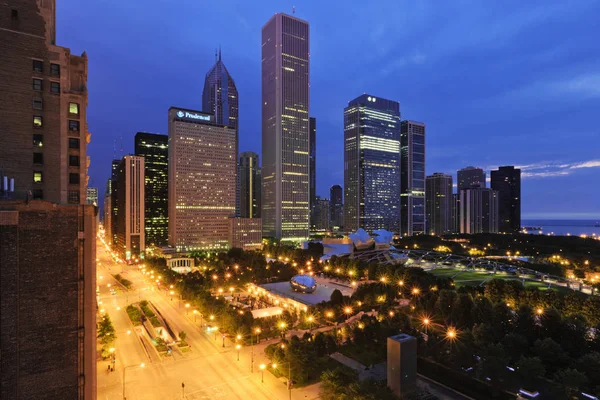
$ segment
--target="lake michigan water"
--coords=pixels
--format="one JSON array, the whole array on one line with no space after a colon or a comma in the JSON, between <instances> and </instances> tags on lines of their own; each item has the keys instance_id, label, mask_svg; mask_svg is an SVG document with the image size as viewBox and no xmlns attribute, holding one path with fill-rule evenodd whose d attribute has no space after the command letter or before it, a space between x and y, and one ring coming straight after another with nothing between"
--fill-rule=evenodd
<instances>
[{"instance_id":1,"label":"lake michigan water","mask_svg":"<svg viewBox=\"0 0 600 400\"><path fill-rule=\"evenodd\" d=\"M541 227L543 234L553 233L555 235L565 235L569 234L574 235L586 235L590 236L595 233L597 237L600 236L600 220L541 220L525 219L520 222L523 227Z\"/></svg>"}]
</instances>

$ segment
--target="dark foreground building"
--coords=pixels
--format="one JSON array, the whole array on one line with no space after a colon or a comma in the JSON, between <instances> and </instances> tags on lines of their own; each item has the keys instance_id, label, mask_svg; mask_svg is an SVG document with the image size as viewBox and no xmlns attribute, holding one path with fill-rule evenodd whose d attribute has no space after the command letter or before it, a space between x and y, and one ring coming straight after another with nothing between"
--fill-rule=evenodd
<instances>
[{"instance_id":1,"label":"dark foreground building","mask_svg":"<svg viewBox=\"0 0 600 400\"><path fill-rule=\"evenodd\" d=\"M144 216L145 222L145 242L147 246L166 246L168 243L168 135L142 132L138 132L135 137L135 156L144 157L144 173L145 185L144 190L145 212Z\"/></svg>"},{"instance_id":2,"label":"dark foreground building","mask_svg":"<svg viewBox=\"0 0 600 400\"><path fill-rule=\"evenodd\" d=\"M1 384L0 399L96 399L96 313L95 237L97 208L91 205L57 205L39 200L28 201L0 200L0 266Z\"/></svg>"},{"instance_id":3,"label":"dark foreground building","mask_svg":"<svg viewBox=\"0 0 600 400\"><path fill-rule=\"evenodd\" d=\"M520 231L521 225L521 170L512 166L501 166L496 170L491 172L491 188L498 191L498 231L502 233L516 233Z\"/></svg>"}]
</instances>

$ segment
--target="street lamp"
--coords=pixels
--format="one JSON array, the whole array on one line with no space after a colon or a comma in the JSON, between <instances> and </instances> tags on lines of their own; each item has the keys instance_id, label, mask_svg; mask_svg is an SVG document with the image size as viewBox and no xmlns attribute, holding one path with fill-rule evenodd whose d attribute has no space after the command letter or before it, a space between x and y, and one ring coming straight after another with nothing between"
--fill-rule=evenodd
<instances>
[{"instance_id":1,"label":"street lamp","mask_svg":"<svg viewBox=\"0 0 600 400\"><path fill-rule=\"evenodd\" d=\"M188 303L185 304L186 311L186 315L189 315L189 312L190 304Z\"/></svg>"},{"instance_id":2,"label":"street lamp","mask_svg":"<svg viewBox=\"0 0 600 400\"><path fill-rule=\"evenodd\" d=\"M259 367L261 371L261 383L264 383L264 370L266 367L266 365L261 363L259 366Z\"/></svg>"},{"instance_id":3,"label":"street lamp","mask_svg":"<svg viewBox=\"0 0 600 400\"><path fill-rule=\"evenodd\" d=\"M239 344L238 343L235 347L237 351L237 360L239 363L240 359L240 353L241 345Z\"/></svg>"},{"instance_id":4,"label":"street lamp","mask_svg":"<svg viewBox=\"0 0 600 400\"><path fill-rule=\"evenodd\" d=\"M133 364L135 365L130 365L123 368L122 387L122 396L123 400L126 400L125 393L125 373L127 369L128 368L137 367L138 365L138 364ZM139 365L139 367L144 368L146 364L142 363L140 364Z\"/></svg>"},{"instance_id":5,"label":"street lamp","mask_svg":"<svg viewBox=\"0 0 600 400\"><path fill-rule=\"evenodd\" d=\"M287 383L289 395L289 400L291 400L291 363L289 362L287 362L282 365L288 364L288 381ZM274 363L273 362L272 366L275 370L278 366L278 364Z\"/></svg>"},{"instance_id":6,"label":"street lamp","mask_svg":"<svg viewBox=\"0 0 600 400\"><path fill-rule=\"evenodd\" d=\"M309 323L309 331L312 331L312 323L314 319L315 318L311 315L312 316L308 316L307 320Z\"/></svg>"},{"instance_id":7,"label":"street lamp","mask_svg":"<svg viewBox=\"0 0 600 400\"><path fill-rule=\"evenodd\" d=\"M251 372L253 372L254 355L253 346L254 346L253 341L253 336L251 333ZM258 344L260 339L259 336L261 332L261 328L257 328L253 331L256 333L257 339L257 344Z\"/></svg>"}]
</instances>

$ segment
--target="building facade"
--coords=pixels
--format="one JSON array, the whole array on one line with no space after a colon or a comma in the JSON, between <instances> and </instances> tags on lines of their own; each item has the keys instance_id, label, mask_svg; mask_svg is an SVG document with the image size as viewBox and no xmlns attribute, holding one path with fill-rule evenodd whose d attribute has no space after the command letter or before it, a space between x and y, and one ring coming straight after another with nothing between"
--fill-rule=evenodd
<instances>
[{"instance_id":1,"label":"building facade","mask_svg":"<svg viewBox=\"0 0 600 400\"><path fill-rule=\"evenodd\" d=\"M111 223L111 235L108 240L108 243L112 246L116 245L117 241L116 235L117 231L118 204L118 185L119 169L121 160L112 160L111 167L111 181L110 185L111 195Z\"/></svg>"},{"instance_id":2,"label":"building facade","mask_svg":"<svg viewBox=\"0 0 600 400\"><path fill-rule=\"evenodd\" d=\"M512 166L501 166L496 170L491 172L491 188L498 191L498 202L499 224L498 228L500 233L518 233L521 229L521 170Z\"/></svg>"},{"instance_id":3,"label":"building facade","mask_svg":"<svg viewBox=\"0 0 600 400\"><path fill-rule=\"evenodd\" d=\"M0 301L2 306L0 315L2 367L0 397L4 399L96 399L96 367L97 363L96 344L96 272L95 261L96 207L89 205L76 206L55 204L37 200L26 202L1 200L0 205Z\"/></svg>"},{"instance_id":4,"label":"building facade","mask_svg":"<svg viewBox=\"0 0 600 400\"><path fill-rule=\"evenodd\" d=\"M261 218L261 178L259 160L258 154L254 152L244 152L240 154L238 171L239 191L239 200L238 215L242 218Z\"/></svg>"},{"instance_id":5,"label":"building facade","mask_svg":"<svg viewBox=\"0 0 600 400\"><path fill-rule=\"evenodd\" d=\"M400 232L402 236L410 236L425 233L425 219L426 215L425 192L425 123L407 120L401 122L401 227Z\"/></svg>"},{"instance_id":6,"label":"building facade","mask_svg":"<svg viewBox=\"0 0 600 400\"><path fill-rule=\"evenodd\" d=\"M349 102L344 112L344 230L350 233L362 228L369 232L379 229L385 229L396 233L399 232L400 210L400 111L398 102L364 94Z\"/></svg>"},{"instance_id":7,"label":"building facade","mask_svg":"<svg viewBox=\"0 0 600 400\"><path fill-rule=\"evenodd\" d=\"M11 0L1 5L0 27L3 34L0 44L2 59L0 63L0 121L0 170L15 180L15 193L27 193L29 198L41 199L60 204L86 204L88 159L87 147L90 137L87 129L86 112L88 99L87 86L87 56L85 52L80 56L72 55L70 49L56 45L56 28L55 1Z\"/></svg>"},{"instance_id":8,"label":"building facade","mask_svg":"<svg viewBox=\"0 0 600 400\"><path fill-rule=\"evenodd\" d=\"M459 191L463 189L472 188L486 188L486 174L484 170L477 167L469 166L457 171L457 190Z\"/></svg>"},{"instance_id":9,"label":"building facade","mask_svg":"<svg viewBox=\"0 0 600 400\"><path fill-rule=\"evenodd\" d=\"M494 190L486 188L469 188L460 191L459 208L460 234L494 233L498 233L498 192Z\"/></svg>"},{"instance_id":10,"label":"building facade","mask_svg":"<svg viewBox=\"0 0 600 400\"><path fill-rule=\"evenodd\" d=\"M225 125L215 124L213 115L187 109L172 107L168 111L169 137L169 184L168 188L169 208L168 222L169 226L169 245L180 251L203 250L222 250L229 248L228 235L228 218L235 215L236 204L237 162L235 130Z\"/></svg>"},{"instance_id":11,"label":"building facade","mask_svg":"<svg viewBox=\"0 0 600 400\"><path fill-rule=\"evenodd\" d=\"M341 230L343 229L344 212L343 205L343 188L339 185L333 185L330 189L330 229Z\"/></svg>"},{"instance_id":12,"label":"building facade","mask_svg":"<svg viewBox=\"0 0 600 400\"><path fill-rule=\"evenodd\" d=\"M61 399L96 399L96 254L95 241L97 208L86 204L89 160L86 149L90 139L87 127L87 55L76 56L67 48L56 45L56 4L54 0L7 0L0 4L0 174L14 180L9 195L13 199L27 198L27 201L1 199L0 205L0 348L2 371L0 378L0 399L56 398Z\"/></svg>"},{"instance_id":13,"label":"building facade","mask_svg":"<svg viewBox=\"0 0 600 400\"><path fill-rule=\"evenodd\" d=\"M98 188L96 188L88 187L86 193L86 204L99 206L98 205Z\"/></svg>"},{"instance_id":14,"label":"building facade","mask_svg":"<svg viewBox=\"0 0 600 400\"><path fill-rule=\"evenodd\" d=\"M136 156L124 156L119 166L119 172L117 184L117 194L118 207L116 229L116 235L117 241L114 247L121 258L128 261L142 258L145 250L145 177L144 179L145 165L144 158Z\"/></svg>"},{"instance_id":15,"label":"building facade","mask_svg":"<svg viewBox=\"0 0 600 400\"><path fill-rule=\"evenodd\" d=\"M145 207L145 213L144 217L145 223L145 242L147 246L166 246L168 242L168 136L161 134L138 132L135 137L135 155L144 158L144 173L145 185L144 189Z\"/></svg>"},{"instance_id":16,"label":"building facade","mask_svg":"<svg viewBox=\"0 0 600 400\"><path fill-rule=\"evenodd\" d=\"M285 240L302 240L307 238L309 233L309 204L310 198L309 175L309 84L309 25L306 21L278 12L262 27L262 154L263 158L262 175L263 188L262 205L263 235Z\"/></svg>"},{"instance_id":17,"label":"building facade","mask_svg":"<svg viewBox=\"0 0 600 400\"><path fill-rule=\"evenodd\" d=\"M329 231L330 227L330 200L328 199L317 196L315 203L313 207L313 216L311 228L311 232L325 232Z\"/></svg>"},{"instance_id":18,"label":"building facade","mask_svg":"<svg viewBox=\"0 0 600 400\"><path fill-rule=\"evenodd\" d=\"M317 197L316 192L316 118L310 117L309 120L309 180L310 183L309 186L310 195L309 206L310 210L311 226L314 225L313 219L313 212Z\"/></svg>"},{"instance_id":19,"label":"building facade","mask_svg":"<svg viewBox=\"0 0 600 400\"><path fill-rule=\"evenodd\" d=\"M239 248L245 250L257 250L262 249L262 220L259 218L228 218L228 237L230 248Z\"/></svg>"},{"instance_id":20,"label":"building facade","mask_svg":"<svg viewBox=\"0 0 600 400\"><path fill-rule=\"evenodd\" d=\"M453 233L452 220L452 203L453 199L452 194L452 176L441 173L436 173L426 177L426 209L427 213L426 224L426 233L434 235L443 235Z\"/></svg>"}]
</instances>

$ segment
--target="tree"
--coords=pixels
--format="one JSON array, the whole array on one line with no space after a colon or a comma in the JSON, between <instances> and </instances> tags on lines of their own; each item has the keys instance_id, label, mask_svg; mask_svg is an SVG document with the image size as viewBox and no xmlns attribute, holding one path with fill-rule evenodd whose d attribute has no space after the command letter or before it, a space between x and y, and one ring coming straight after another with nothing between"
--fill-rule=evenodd
<instances>
[{"instance_id":1,"label":"tree","mask_svg":"<svg viewBox=\"0 0 600 400\"><path fill-rule=\"evenodd\" d=\"M477 372L480 379L490 378L493 386L498 388L503 380L505 379L506 373L507 358L504 352L502 345L498 344L493 344L483 349L480 362L478 366Z\"/></svg>"},{"instance_id":2,"label":"tree","mask_svg":"<svg viewBox=\"0 0 600 400\"><path fill-rule=\"evenodd\" d=\"M502 339L502 345L510 359L514 361L518 360L520 355L524 354L528 351L529 347L529 343L526 337L519 334L514 333L510 333Z\"/></svg>"},{"instance_id":3,"label":"tree","mask_svg":"<svg viewBox=\"0 0 600 400\"><path fill-rule=\"evenodd\" d=\"M338 305L342 304L343 300L343 296L340 290L336 289L332 292L330 299L330 300L333 305Z\"/></svg>"},{"instance_id":4,"label":"tree","mask_svg":"<svg viewBox=\"0 0 600 400\"><path fill-rule=\"evenodd\" d=\"M452 321L460 328L465 328L473 326L474 321L472 316L473 314L474 305L470 295L465 293L466 294L460 294L457 299L453 308L451 316Z\"/></svg>"},{"instance_id":5,"label":"tree","mask_svg":"<svg viewBox=\"0 0 600 400\"><path fill-rule=\"evenodd\" d=\"M489 298L492 303L504 302L505 288L505 281L502 279L490 279L485 285L485 296Z\"/></svg>"},{"instance_id":6,"label":"tree","mask_svg":"<svg viewBox=\"0 0 600 400\"><path fill-rule=\"evenodd\" d=\"M472 332L474 340L474 344L480 349L484 348L490 344L494 343L494 332L492 328L489 324L484 323L480 323L473 326Z\"/></svg>"},{"instance_id":7,"label":"tree","mask_svg":"<svg viewBox=\"0 0 600 400\"><path fill-rule=\"evenodd\" d=\"M583 302L582 307L580 311L587 321L590 326L595 326L600 324L600 296L588 296L586 300Z\"/></svg>"},{"instance_id":8,"label":"tree","mask_svg":"<svg viewBox=\"0 0 600 400\"><path fill-rule=\"evenodd\" d=\"M113 342L116 338L115 329L112 323L108 314L105 314L100 322L98 329L98 333L97 337L100 338L103 344L108 344Z\"/></svg>"},{"instance_id":9,"label":"tree","mask_svg":"<svg viewBox=\"0 0 600 400\"><path fill-rule=\"evenodd\" d=\"M522 382L524 387L528 388L532 387L535 381L539 377L543 377L546 371L542 362L539 357L528 357L522 356L516 364L516 370L523 380Z\"/></svg>"},{"instance_id":10,"label":"tree","mask_svg":"<svg viewBox=\"0 0 600 400\"><path fill-rule=\"evenodd\" d=\"M591 352L586 354L579 358L575 364L578 371L585 373L587 377L589 382L593 382L600 385L600 353L596 352Z\"/></svg>"},{"instance_id":11,"label":"tree","mask_svg":"<svg viewBox=\"0 0 600 400\"><path fill-rule=\"evenodd\" d=\"M439 292L439 296L436 303L436 309L439 314L446 320L451 314L453 310L453 307L456 302L457 298L457 293L453 290L442 290Z\"/></svg>"},{"instance_id":12,"label":"tree","mask_svg":"<svg viewBox=\"0 0 600 400\"><path fill-rule=\"evenodd\" d=\"M563 386L567 395L571 395L578 391L581 387L587 384L587 380L586 375L582 373L575 369L562 369L558 371L554 374L554 380Z\"/></svg>"},{"instance_id":13,"label":"tree","mask_svg":"<svg viewBox=\"0 0 600 400\"><path fill-rule=\"evenodd\" d=\"M186 332L185 331L181 331L180 333L179 331L179 337L181 341L185 341L185 340L187 336Z\"/></svg>"},{"instance_id":14,"label":"tree","mask_svg":"<svg viewBox=\"0 0 600 400\"><path fill-rule=\"evenodd\" d=\"M340 399L340 395L354 382L356 381L358 377L356 373L346 368L339 367L332 370L326 370L322 373L320 378L321 384L320 397L324 400L335 400Z\"/></svg>"},{"instance_id":15,"label":"tree","mask_svg":"<svg viewBox=\"0 0 600 400\"><path fill-rule=\"evenodd\" d=\"M542 340L538 339L534 344L533 351L543 362L546 369L549 373L553 373L569 363L569 358L559 344L550 338L546 338Z\"/></svg>"}]
</instances>

